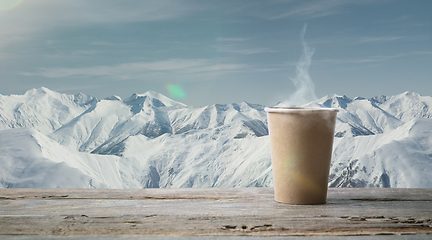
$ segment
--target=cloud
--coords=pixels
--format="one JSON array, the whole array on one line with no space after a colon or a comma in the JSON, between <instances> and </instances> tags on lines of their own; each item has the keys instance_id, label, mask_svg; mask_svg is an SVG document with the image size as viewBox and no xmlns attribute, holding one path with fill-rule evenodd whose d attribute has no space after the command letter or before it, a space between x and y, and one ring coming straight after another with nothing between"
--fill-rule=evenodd
<instances>
[{"instance_id":1,"label":"cloud","mask_svg":"<svg viewBox=\"0 0 432 240\"><path fill-rule=\"evenodd\" d=\"M279 52L268 48L252 47L245 47L245 42L251 40L248 38L218 38L215 40L221 43L214 47L220 52L232 53L237 54L247 55L263 53L266 53Z\"/></svg>"},{"instance_id":2,"label":"cloud","mask_svg":"<svg viewBox=\"0 0 432 240\"><path fill-rule=\"evenodd\" d=\"M332 0L300 1L279 1L273 1L274 5L275 4L281 5L279 9L288 9L282 12L280 11L276 13L274 11L270 16L267 12L264 17L270 20L292 17L290 18L310 19L322 17L344 13L348 12L343 8L348 5L360 4L364 4L375 3L371 0L355 1L357 0Z\"/></svg>"},{"instance_id":3,"label":"cloud","mask_svg":"<svg viewBox=\"0 0 432 240\"><path fill-rule=\"evenodd\" d=\"M223 52L238 54L248 55L253 54L266 53L270 53L279 52L277 51L266 48L239 48L232 46L220 46L218 50L218 51Z\"/></svg>"},{"instance_id":4,"label":"cloud","mask_svg":"<svg viewBox=\"0 0 432 240\"><path fill-rule=\"evenodd\" d=\"M432 55L432 51L418 51L411 54L415 55Z\"/></svg>"},{"instance_id":5,"label":"cloud","mask_svg":"<svg viewBox=\"0 0 432 240\"><path fill-rule=\"evenodd\" d=\"M82 84L78 85L70 84L72 85L61 87L53 87L52 90L59 92L76 91L78 90L79 91L90 89L96 89L101 87L100 85L96 85Z\"/></svg>"},{"instance_id":6,"label":"cloud","mask_svg":"<svg viewBox=\"0 0 432 240\"><path fill-rule=\"evenodd\" d=\"M270 20L290 17L294 17L306 19L310 19L332 15L340 13L341 11L337 9L340 5L343 5L343 3L338 1L321 1L314 4L307 4L296 6L292 8L286 12L273 16L269 18Z\"/></svg>"},{"instance_id":7,"label":"cloud","mask_svg":"<svg viewBox=\"0 0 432 240\"><path fill-rule=\"evenodd\" d=\"M317 65L322 64L356 64L363 63L382 62L396 57L398 56L370 56L372 57L365 58L361 58L357 59L353 58L333 59L327 59L313 61L315 62L313 63Z\"/></svg>"},{"instance_id":8,"label":"cloud","mask_svg":"<svg viewBox=\"0 0 432 240\"><path fill-rule=\"evenodd\" d=\"M38 0L36 1L24 1L18 6L2 14L2 21L0 21L0 47L4 47L9 44L28 40L30 36L37 34L46 34L47 32L66 27L73 27L87 25L106 24L128 22L141 22L164 21L181 18L203 10L202 5L194 4L193 1L172 0L126 0L122 1L110 0L94 0L90 1L84 0Z\"/></svg>"},{"instance_id":9,"label":"cloud","mask_svg":"<svg viewBox=\"0 0 432 240\"><path fill-rule=\"evenodd\" d=\"M432 55L432 51L423 51L421 52L416 52L406 53L391 55L380 55L372 56L365 58L360 58L356 59L352 58L338 59L327 59L317 60L312 64L352 64L367 63L382 62L397 58L419 55Z\"/></svg>"},{"instance_id":10,"label":"cloud","mask_svg":"<svg viewBox=\"0 0 432 240\"><path fill-rule=\"evenodd\" d=\"M411 40L416 40L424 38L421 36L332 36L328 37L311 39L308 39L308 43L313 44L343 44L347 45L368 44L376 44L385 43L402 40L406 41Z\"/></svg>"},{"instance_id":11,"label":"cloud","mask_svg":"<svg viewBox=\"0 0 432 240\"><path fill-rule=\"evenodd\" d=\"M70 54L75 55L95 55L97 54L104 53L104 51L92 50L75 50L70 52L72 53Z\"/></svg>"},{"instance_id":12,"label":"cloud","mask_svg":"<svg viewBox=\"0 0 432 240\"><path fill-rule=\"evenodd\" d=\"M250 39L248 38L217 38L216 41L225 42L242 42L247 41Z\"/></svg>"},{"instance_id":13,"label":"cloud","mask_svg":"<svg viewBox=\"0 0 432 240\"><path fill-rule=\"evenodd\" d=\"M363 37L357 42L360 43L376 43L389 42L406 38L407 37L395 36L384 36L382 37Z\"/></svg>"},{"instance_id":14,"label":"cloud","mask_svg":"<svg viewBox=\"0 0 432 240\"><path fill-rule=\"evenodd\" d=\"M21 75L30 76L41 76L49 78L80 77L95 77L102 76L117 79L133 79L148 76L155 73L161 75L165 74L170 77L180 75L192 75L198 73L212 73L223 74L232 71L249 69L249 65L243 64L217 63L207 59L170 59L170 60L150 62L136 62L120 64L112 66L98 66L78 68L41 68L34 72L25 72Z\"/></svg>"}]
</instances>

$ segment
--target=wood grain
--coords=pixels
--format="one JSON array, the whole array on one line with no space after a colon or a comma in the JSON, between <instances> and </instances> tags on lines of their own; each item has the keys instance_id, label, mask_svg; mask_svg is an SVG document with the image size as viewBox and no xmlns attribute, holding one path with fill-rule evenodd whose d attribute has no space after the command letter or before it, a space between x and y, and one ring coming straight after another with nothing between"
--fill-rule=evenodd
<instances>
[{"instance_id":1,"label":"wood grain","mask_svg":"<svg viewBox=\"0 0 432 240\"><path fill-rule=\"evenodd\" d=\"M272 188L213 188L203 189L184 189L141 189L137 190L87 189L0 189L0 235L174 235L193 236L218 235L231 236L241 235L264 236L355 236L420 235L432 234L432 189L329 189L327 204L320 205L290 205L274 202Z\"/></svg>"}]
</instances>

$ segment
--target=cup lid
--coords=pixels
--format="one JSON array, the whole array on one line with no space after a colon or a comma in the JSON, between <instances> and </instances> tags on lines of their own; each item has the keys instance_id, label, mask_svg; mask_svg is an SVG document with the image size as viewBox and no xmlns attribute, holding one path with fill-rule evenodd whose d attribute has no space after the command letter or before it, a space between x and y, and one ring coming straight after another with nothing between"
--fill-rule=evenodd
<instances>
[{"instance_id":1,"label":"cup lid","mask_svg":"<svg viewBox=\"0 0 432 240\"><path fill-rule=\"evenodd\" d=\"M281 113L294 112L305 112L322 111L326 111L339 112L339 109L337 108L328 108L310 107L266 107L265 110L267 112Z\"/></svg>"}]
</instances>

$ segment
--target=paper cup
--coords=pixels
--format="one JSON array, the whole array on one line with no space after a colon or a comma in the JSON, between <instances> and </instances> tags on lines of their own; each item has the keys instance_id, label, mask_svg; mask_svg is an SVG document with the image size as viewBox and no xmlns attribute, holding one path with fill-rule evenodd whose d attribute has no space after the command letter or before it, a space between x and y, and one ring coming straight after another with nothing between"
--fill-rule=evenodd
<instances>
[{"instance_id":1,"label":"paper cup","mask_svg":"<svg viewBox=\"0 0 432 240\"><path fill-rule=\"evenodd\" d=\"M275 200L279 202L293 204L322 204L326 202L328 185L328 181L331 159L335 127L336 117L338 109L330 108L292 108L272 107L264 109L267 113L270 139L274 184Z\"/></svg>"}]
</instances>

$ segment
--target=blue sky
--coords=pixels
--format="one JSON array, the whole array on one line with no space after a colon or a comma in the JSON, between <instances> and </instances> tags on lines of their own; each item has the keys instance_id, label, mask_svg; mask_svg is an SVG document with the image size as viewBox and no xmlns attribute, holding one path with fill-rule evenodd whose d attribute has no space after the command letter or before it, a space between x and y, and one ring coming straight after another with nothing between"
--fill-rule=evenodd
<instances>
[{"instance_id":1,"label":"blue sky","mask_svg":"<svg viewBox=\"0 0 432 240\"><path fill-rule=\"evenodd\" d=\"M309 71L318 98L331 94L368 97L379 95L393 95L412 90L422 95L432 95L432 0L319 0L315 1L285 0L208 0L125 0L121 1L103 0L1 0L0 5L0 94L21 94L29 89L43 86L59 92L72 94L80 92L102 98L116 94L124 99L134 93L142 93L152 90L189 105L201 106L216 103L248 102L271 105L289 98L296 89L290 78L296 77L296 66L303 51L300 34L306 23L307 28L304 38L309 47L314 50Z\"/></svg>"}]
</instances>

